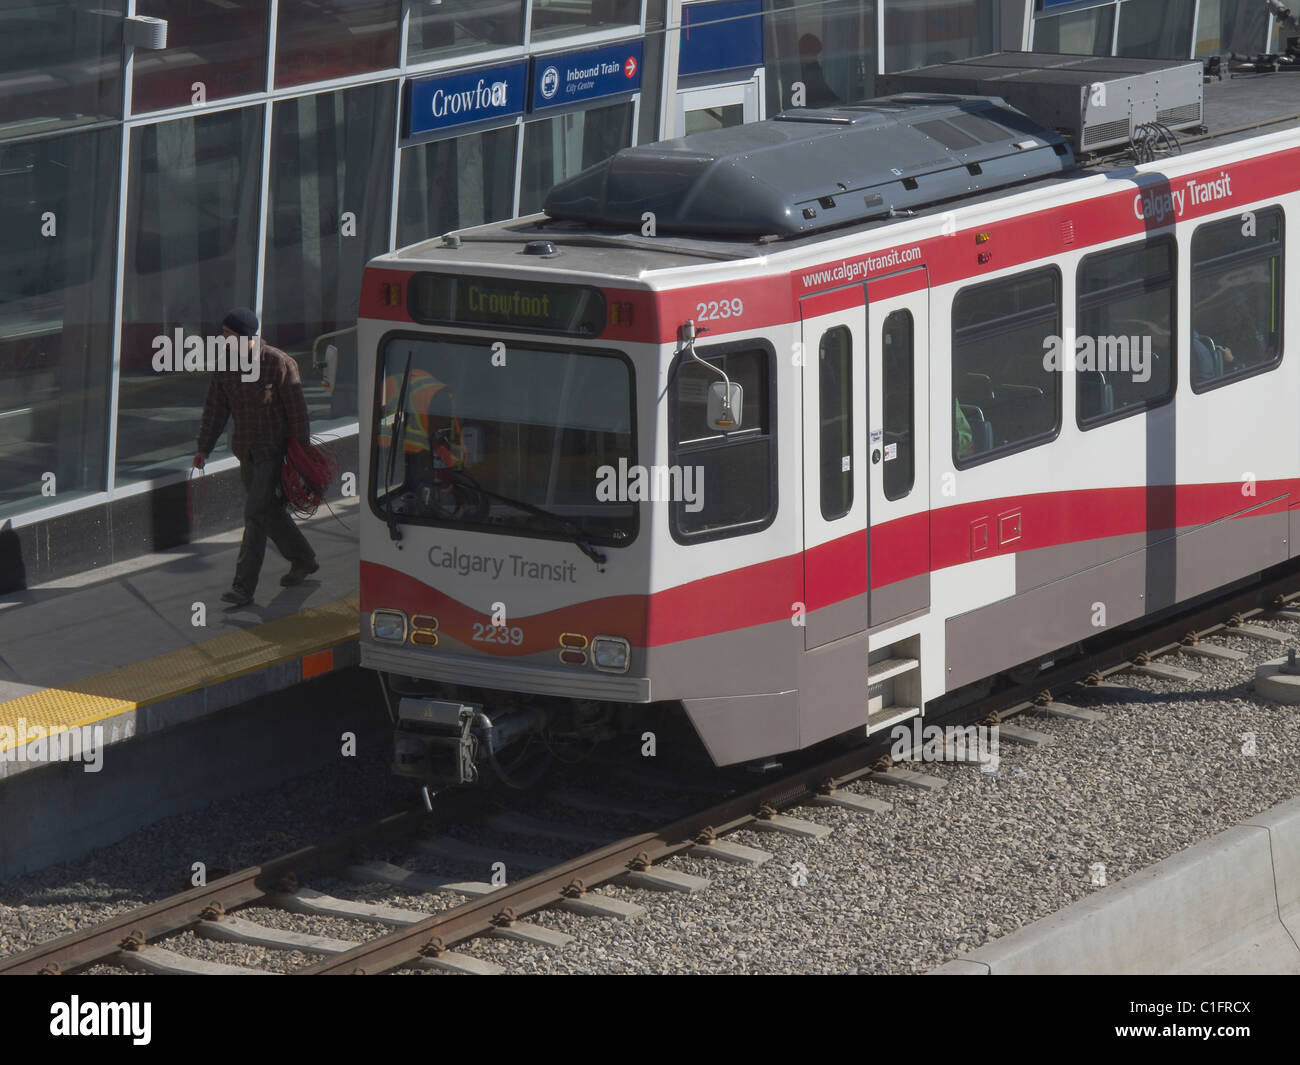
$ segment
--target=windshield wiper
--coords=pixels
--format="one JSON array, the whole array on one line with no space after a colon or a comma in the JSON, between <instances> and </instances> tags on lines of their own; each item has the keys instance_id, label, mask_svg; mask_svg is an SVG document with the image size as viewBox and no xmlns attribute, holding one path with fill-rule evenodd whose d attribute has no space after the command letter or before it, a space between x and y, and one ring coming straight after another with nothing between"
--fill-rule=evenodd
<instances>
[{"instance_id":1,"label":"windshield wiper","mask_svg":"<svg viewBox=\"0 0 1300 1065\"><path fill-rule=\"evenodd\" d=\"M593 546L588 537L579 527L566 518L532 504L483 488L473 476L464 470L450 470L453 480L462 479L470 489L488 498L493 499L529 513L549 520L562 526L576 546L598 566L603 566L607 559L605 553Z\"/></svg>"},{"instance_id":2,"label":"windshield wiper","mask_svg":"<svg viewBox=\"0 0 1300 1065\"><path fill-rule=\"evenodd\" d=\"M405 402L411 370L413 351L409 351L400 387L390 435L390 451L386 470L385 485L385 503L386 521L391 540L400 542L402 535L393 508L392 480L397 456L402 447L405 424Z\"/></svg>"}]
</instances>

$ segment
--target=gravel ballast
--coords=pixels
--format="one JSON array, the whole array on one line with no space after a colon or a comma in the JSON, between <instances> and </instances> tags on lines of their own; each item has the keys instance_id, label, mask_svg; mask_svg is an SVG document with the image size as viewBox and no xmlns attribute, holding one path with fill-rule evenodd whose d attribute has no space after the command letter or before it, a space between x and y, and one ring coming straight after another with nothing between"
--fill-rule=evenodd
<instances>
[{"instance_id":1,"label":"gravel ballast","mask_svg":"<svg viewBox=\"0 0 1300 1065\"><path fill-rule=\"evenodd\" d=\"M1098 708L1106 719L1091 724L1032 713L1013 722L1056 737L1053 745L1033 749L1002 743L997 773L954 763L913 766L948 782L938 793L863 781L850 789L893 802L892 812L867 815L831 807L801 807L789 813L834 829L820 842L743 830L727 838L772 852L774 859L756 868L679 856L668 866L710 878L711 887L692 896L603 887L600 892L640 903L648 912L627 923L546 911L529 919L577 936L574 943L555 950L504 940L481 940L455 948L518 973L745 972L921 973L1090 894L1300 793L1300 708L1255 699L1251 686L1255 665L1285 653L1285 647L1231 635L1209 641L1247 651L1244 662L1226 662L1179 653L1159 660L1201 674L1195 683L1128 675L1110 678L1133 692L1071 696L1067 701ZM229 870L254 863L381 813L409 798L409 785L388 778L382 753L343 774L332 770L150 827L87 858L0 885L0 954L12 953L182 889L195 859ZM214 942L187 933L166 942L167 948L216 961L288 971L317 957ZM265 924L359 941L380 933L383 927L350 920L311 918L260 907L240 914ZM342 897L434 912L455 899L403 893L397 888L321 879L310 886ZM485 880L487 872L397 853L377 856L440 875ZM582 848L515 839L508 846L541 853L574 853ZM1300 623L1266 620L1260 623L1297 639Z\"/></svg>"}]
</instances>

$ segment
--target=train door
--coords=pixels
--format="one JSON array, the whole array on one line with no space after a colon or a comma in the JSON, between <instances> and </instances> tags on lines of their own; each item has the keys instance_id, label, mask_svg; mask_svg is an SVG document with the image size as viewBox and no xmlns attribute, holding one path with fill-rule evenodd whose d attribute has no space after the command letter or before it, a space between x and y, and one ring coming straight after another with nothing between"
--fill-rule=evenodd
<instances>
[{"instance_id":1,"label":"train door","mask_svg":"<svg viewBox=\"0 0 1300 1065\"><path fill-rule=\"evenodd\" d=\"M865 288L861 283L800 300L803 430L804 621L805 649L811 649L867 629L865 533L868 507L866 486L867 358Z\"/></svg>"},{"instance_id":2,"label":"train door","mask_svg":"<svg viewBox=\"0 0 1300 1065\"><path fill-rule=\"evenodd\" d=\"M869 622L872 630L928 608L930 603L929 352L928 323L929 297L926 267L868 283L870 361L866 395L870 412L869 455L870 525L868 531Z\"/></svg>"}]
</instances>

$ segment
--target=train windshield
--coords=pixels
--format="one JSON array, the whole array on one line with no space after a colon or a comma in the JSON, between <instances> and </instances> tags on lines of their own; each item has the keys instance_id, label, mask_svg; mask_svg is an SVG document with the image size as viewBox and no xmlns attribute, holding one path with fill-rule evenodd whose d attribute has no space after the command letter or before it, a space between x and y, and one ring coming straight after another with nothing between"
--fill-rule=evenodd
<instances>
[{"instance_id":1,"label":"train windshield","mask_svg":"<svg viewBox=\"0 0 1300 1065\"><path fill-rule=\"evenodd\" d=\"M621 355L562 346L446 337L400 338L390 340L379 359L371 483L375 508L391 522L461 525L521 535L625 545L635 534L636 506L606 490L613 472L634 462L631 366Z\"/></svg>"}]
</instances>

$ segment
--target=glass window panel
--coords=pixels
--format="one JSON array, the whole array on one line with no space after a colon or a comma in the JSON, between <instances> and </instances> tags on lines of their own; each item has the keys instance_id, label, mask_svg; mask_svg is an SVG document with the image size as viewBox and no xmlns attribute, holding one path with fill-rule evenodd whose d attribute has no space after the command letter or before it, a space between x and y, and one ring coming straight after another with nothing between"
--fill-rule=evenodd
<instances>
[{"instance_id":1,"label":"glass window panel","mask_svg":"<svg viewBox=\"0 0 1300 1065\"><path fill-rule=\"evenodd\" d=\"M1191 54L1191 37L1195 0L1124 0L1120 10L1116 55L1143 58L1189 58Z\"/></svg>"},{"instance_id":2,"label":"glass window panel","mask_svg":"<svg viewBox=\"0 0 1300 1065\"><path fill-rule=\"evenodd\" d=\"M1283 220L1281 208L1273 207L1254 212L1254 228L1244 227L1239 217L1202 225L1193 233L1191 275L1192 334L1190 338L1191 380L1196 392L1278 364L1282 347L1283 287Z\"/></svg>"},{"instance_id":3,"label":"glass window panel","mask_svg":"<svg viewBox=\"0 0 1300 1065\"><path fill-rule=\"evenodd\" d=\"M875 0L835 0L818 6L781 0L766 18L767 102L769 115L794 106L795 85L803 84L804 107L830 106L865 99L873 95L877 48L877 25Z\"/></svg>"},{"instance_id":4,"label":"glass window panel","mask_svg":"<svg viewBox=\"0 0 1300 1065\"><path fill-rule=\"evenodd\" d=\"M263 108L252 107L139 127L132 131L126 240L118 430L117 477L123 481L146 479L187 465L193 454L208 377L206 373L157 373L153 367L155 337L220 336L220 323L232 306L254 306L259 224L259 196Z\"/></svg>"},{"instance_id":5,"label":"glass window panel","mask_svg":"<svg viewBox=\"0 0 1300 1065\"><path fill-rule=\"evenodd\" d=\"M160 51L137 49L134 57L132 111L137 113L191 105L196 99L195 83L201 83L203 99L210 101L264 90L266 86L267 43L269 0L137 0L136 13L168 20L167 48Z\"/></svg>"},{"instance_id":6,"label":"glass window panel","mask_svg":"<svg viewBox=\"0 0 1300 1065\"><path fill-rule=\"evenodd\" d=\"M630 102L565 114L540 121L528 123L525 127L522 177L519 213L525 215L541 210L546 194L556 183L608 158L620 149L631 145L633 107Z\"/></svg>"},{"instance_id":7,"label":"glass window panel","mask_svg":"<svg viewBox=\"0 0 1300 1065\"><path fill-rule=\"evenodd\" d=\"M845 516L851 508L853 494L852 449L852 337L847 327L839 326L825 332L821 340L819 354L820 486L820 507L823 518L829 521Z\"/></svg>"},{"instance_id":8,"label":"glass window panel","mask_svg":"<svg viewBox=\"0 0 1300 1065\"><path fill-rule=\"evenodd\" d=\"M1197 26L1196 57L1233 52L1253 54L1265 49L1268 24L1268 10L1265 4L1252 0L1201 0Z\"/></svg>"},{"instance_id":9,"label":"glass window panel","mask_svg":"<svg viewBox=\"0 0 1300 1065\"><path fill-rule=\"evenodd\" d=\"M771 356L767 350L750 350L699 354L705 361L723 370L743 390L740 430L728 433L712 431L707 424L707 396L710 385L722 378L685 356L678 360L674 374L673 413L675 432L670 451L671 463L680 467L684 478L689 466L699 493L695 504L677 500L672 507L673 536L691 542L755 532L769 524L775 513L774 477L775 452L772 439L769 382Z\"/></svg>"},{"instance_id":10,"label":"glass window panel","mask_svg":"<svg viewBox=\"0 0 1300 1065\"><path fill-rule=\"evenodd\" d=\"M367 260L387 249L395 130L396 83L388 82L279 102L273 110L268 232L262 320L263 337L298 360L313 427L326 428L331 420L351 421L356 418L356 333L322 340L314 356L315 341L323 335L355 324L362 274ZM338 362L331 395L313 367L315 357L324 360L330 342L336 346Z\"/></svg>"},{"instance_id":11,"label":"glass window panel","mask_svg":"<svg viewBox=\"0 0 1300 1065\"><path fill-rule=\"evenodd\" d=\"M110 365L120 134L115 128L0 146L0 321L0 515L39 507L55 501L42 493L42 477L52 472L58 500L104 488L107 394Z\"/></svg>"},{"instance_id":12,"label":"glass window panel","mask_svg":"<svg viewBox=\"0 0 1300 1065\"><path fill-rule=\"evenodd\" d=\"M1044 269L962 289L953 303L953 380L956 397L953 422L953 452L959 467L1003 455L1052 438L1059 427L1060 374L1045 358L1047 338L1060 335L1060 276L1055 269Z\"/></svg>"},{"instance_id":13,"label":"glass window panel","mask_svg":"<svg viewBox=\"0 0 1300 1065\"><path fill-rule=\"evenodd\" d=\"M637 143L651 143L659 138L659 126L664 54L664 26L667 0L648 0L646 12L647 24L642 65L641 94Z\"/></svg>"},{"instance_id":14,"label":"glass window panel","mask_svg":"<svg viewBox=\"0 0 1300 1065\"><path fill-rule=\"evenodd\" d=\"M637 501L615 490L611 499L600 488L610 483L605 471L635 465L631 364L614 354L546 345L511 344L512 387L503 388L490 356L490 339L440 338L426 340L395 339L386 344L380 369L372 479L373 502L405 522L476 527L485 532L568 538L574 529L603 543L629 543L636 533ZM553 519L529 510L543 508Z\"/></svg>"},{"instance_id":15,"label":"glass window panel","mask_svg":"<svg viewBox=\"0 0 1300 1065\"><path fill-rule=\"evenodd\" d=\"M524 0L443 0L436 8L424 3L411 5L408 43L408 61L414 63L511 46L519 46L523 44Z\"/></svg>"},{"instance_id":16,"label":"glass window panel","mask_svg":"<svg viewBox=\"0 0 1300 1065\"><path fill-rule=\"evenodd\" d=\"M121 118L124 0L7 0L0 4L0 135L11 136L102 119Z\"/></svg>"},{"instance_id":17,"label":"glass window panel","mask_svg":"<svg viewBox=\"0 0 1300 1065\"><path fill-rule=\"evenodd\" d=\"M1162 239L1086 256L1078 271L1079 307L1077 337L1081 346L1075 353L1078 423L1105 421L1124 412L1135 413L1170 397L1174 390L1173 327L1175 304L1173 240Z\"/></svg>"},{"instance_id":18,"label":"glass window panel","mask_svg":"<svg viewBox=\"0 0 1300 1065\"><path fill-rule=\"evenodd\" d=\"M689 134L741 125L744 121L744 104L733 104L685 111L685 134Z\"/></svg>"},{"instance_id":19,"label":"glass window panel","mask_svg":"<svg viewBox=\"0 0 1300 1065\"><path fill-rule=\"evenodd\" d=\"M406 147L401 153L398 229L397 244L402 246L455 230L511 217L513 210L516 158L517 126Z\"/></svg>"},{"instance_id":20,"label":"glass window panel","mask_svg":"<svg viewBox=\"0 0 1300 1065\"><path fill-rule=\"evenodd\" d=\"M884 455L883 492L887 499L896 500L910 493L914 482L915 454L914 425L914 361L913 320L910 311L902 310L890 313L883 326L883 413L885 446L895 445L894 456Z\"/></svg>"},{"instance_id":21,"label":"glass window panel","mask_svg":"<svg viewBox=\"0 0 1300 1065\"><path fill-rule=\"evenodd\" d=\"M639 26L641 15L641 0L534 0L532 10L531 35L533 42L620 26Z\"/></svg>"},{"instance_id":22,"label":"glass window panel","mask_svg":"<svg viewBox=\"0 0 1300 1065\"><path fill-rule=\"evenodd\" d=\"M1107 56L1111 53L1115 9L1113 4L1083 11L1034 19L1033 51L1060 54L1084 54Z\"/></svg>"},{"instance_id":23,"label":"glass window panel","mask_svg":"<svg viewBox=\"0 0 1300 1065\"><path fill-rule=\"evenodd\" d=\"M278 8L275 82L277 87L291 86L393 67L398 63L401 0L279 0Z\"/></svg>"},{"instance_id":24,"label":"glass window panel","mask_svg":"<svg viewBox=\"0 0 1300 1065\"><path fill-rule=\"evenodd\" d=\"M996 50L995 5L979 0L925 0L925 2L887 3L885 9L885 55L886 71L897 71L989 53Z\"/></svg>"}]
</instances>

